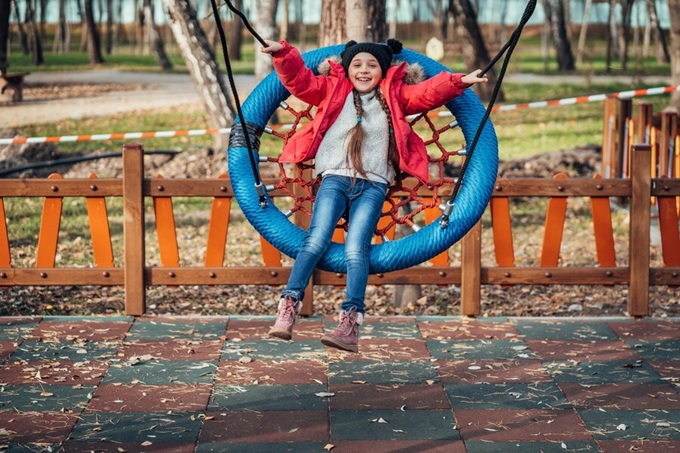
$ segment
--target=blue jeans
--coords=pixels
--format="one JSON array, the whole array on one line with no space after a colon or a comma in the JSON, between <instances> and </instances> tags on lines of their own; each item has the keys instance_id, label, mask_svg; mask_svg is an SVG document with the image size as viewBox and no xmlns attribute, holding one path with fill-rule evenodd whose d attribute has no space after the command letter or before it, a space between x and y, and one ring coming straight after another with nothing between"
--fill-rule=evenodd
<instances>
[{"instance_id":1,"label":"blue jeans","mask_svg":"<svg viewBox=\"0 0 680 453\"><path fill-rule=\"evenodd\" d=\"M315 267L330 245L335 227L340 218L347 212L349 216L349 223L345 243L345 257L347 269L346 299L341 306L342 310L347 311L353 308L364 314L364 300L369 270L369 253L373 235L382 211L388 184L374 182L362 179L335 175L326 175L323 179L316 197L309 229L297 256L287 286L282 295L289 295L301 301Z\"/></svg>"}]
</instances>

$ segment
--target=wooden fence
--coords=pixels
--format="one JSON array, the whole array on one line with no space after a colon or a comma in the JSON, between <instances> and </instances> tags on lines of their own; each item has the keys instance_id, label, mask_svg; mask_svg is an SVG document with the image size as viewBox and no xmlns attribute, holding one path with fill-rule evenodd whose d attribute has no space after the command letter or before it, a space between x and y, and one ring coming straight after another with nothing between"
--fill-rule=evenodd
<instances>
[{"instance_id":1,"label":"wooden fence","mask_svg":"<svg viewBox=\"0 0 680 453\"><path fill-rule=\"evenodd\" d=\"M281 254L263 241L263 266L223 267L233 192L227 177L208 179L144 179L143 150L140 144L127 144L123 150L123 177L119 179L64 179L57 175L44 179L7 179L0 182L0 286L96 285L124 287L126 314L141 315L145 313L147 285L285 285L291 268L281 265ZM481 285L531 285L536 284L625 285L629 287L628 313L632 316L648 316L650 285L680 285L680 240L677 202L680 196L680 179L651 178L651 145L643 144L632 147L629 179L566 179L559 175L554 179L502 179L497 182L490 206L497 267L482 267L480 222L462 240L460 267L449 265L447 253L433 259L430 265L370 276L369 284L418 284L461 285L461 314L473 316L481 314ZM205 261L202 266L180 267L172 197L210 197L212 204ZM35 268L13 268L3 199L8 197L39 197L44 199ZM542 251L539 267L516 267L509 202L510 197L549 197ZM95 267L55 267L62 208L64 197L86 197ZM598 264L590 267L562 267L558 265L568 197L590 197ZM609 198L626 199L630 209L628 266L617 266ZM114 265L110 228L106 200L112 197L123 197L123 265ZM147 266L145 254L145 197L153 198L161 266ZM664 267L650 267L651 198L658 202ZM345 275L316 270L305 299L303 314L311 314L314 285L344 285ZM284 195L272 191L271 197Z\"/></svg>"}]
</instances>

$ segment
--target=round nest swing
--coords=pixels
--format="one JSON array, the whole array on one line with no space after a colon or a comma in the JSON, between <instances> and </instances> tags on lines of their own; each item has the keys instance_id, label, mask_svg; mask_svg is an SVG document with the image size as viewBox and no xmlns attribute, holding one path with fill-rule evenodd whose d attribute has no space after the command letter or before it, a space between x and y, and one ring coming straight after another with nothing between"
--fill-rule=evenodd
<instances>
[{"instance_id":1,"label":"round nest swing","mask_svg":"<svg viewBox=\"0 0 680 453\"><path fill-rule=\"evenodd\" d=\"M464 93L445 105L457 120L438 131L426 115L418 115L410 124L424 118L433 134L433 138L425 141L426 145L435 145L442 154L436 157L430 156L430 163L437 166L439 175L429 181L426 188L413 177L405 178L401 186L391 185L386 198L387 212L383 212L376 234L384 239L387 232L398 224L405 224L413 227L414 233L396 240L375 244L371 247L369 272L373 274L394 271L414 266L426 261L445 251L464 236L480 219L491 197L496 180L498 163L498 144L493 125L487 120L479 135L474 154L469 157L463 183L455 199L455 204L444 227L438 220L423 226L417 225L414 218L423 211L439 205L441 188L456 181L445 175L444 167L450 157L464 153L445 150L438 140L440 133L459 124L466 143L471 143L485 114L484 106L472 90L468 88ZM297 211L309 212L303 204L314 199L313 188L319 179L305 180L298 176L287 176L290 172L280 163L281 178L279 183L270 189L282 189L294 200L294 207L286 213L281 212L269 198L264 205L254 186L261 181L255 179L253 162L278 162L277 158L259 157L259 138L265 130L286 140L294 133L301 120L310 117L310 108L297 113L284 102L291 95L283 86L274 72L260 82L242 105L243 123L238 117L232 129L228 154L229 173L235 196L243 213L256 230L271 244L286 255L295 258L307 233L289 220L290 213ZM323 270L338 273L346 273L343 243L333 242L316 267ZM449 69L419 53L405 49L394 58L423 67L426 79ZM265 125L280 105L295 115L292 131L285 134L274 132ZM302 55L306 66L315 70L323 60L341 53L343 45L320 48ZM296 165L296 175L314 167L308 162ZM246 136L250 138L253 156L249 156ZM421 197L422 188L431 191L432 195ZM299 189L294 193L292 185Z\"/></svg>"}]
</instances>

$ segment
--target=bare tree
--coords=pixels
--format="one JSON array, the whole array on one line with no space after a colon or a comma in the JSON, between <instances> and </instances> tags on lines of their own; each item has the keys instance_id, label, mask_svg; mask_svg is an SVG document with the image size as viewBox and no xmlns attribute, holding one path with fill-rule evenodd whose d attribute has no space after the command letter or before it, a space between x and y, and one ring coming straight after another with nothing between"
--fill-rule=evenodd
<instances>
[{"instance_id":1,"label":"bare tree","mask_svg":"<svg viewBox=\"0 0 680 453\"><path fill-rule=\"evenodd\" d=\"M677 86L680 85L680 0L668 0L668 5L670 22L671 60L671 66L672 84ZM678 112L680 112L680 92L676 91L672 94L669 107L673 108Z\"/></svg>"},{"instance_id":2,"label":"bare tree","mask_svg":"<svg viewBox=\"0 0 680 453\"><path fill-rule=\"evenodd\" d=\"M386 0L367 0L367 10L369 41L378 42L384 42L389 37L387 36L388 30L388 26L386 18Z\"/></svg>"},{"instance_id":3,"label":"bare tree","mask_svg":"<svg viewBox=\"0 0 680 453\"><path fill-rule=\"evenodd\" d=\"M160 65L163 70L169 70L173 68L173 65L168 56L165 50L165 45L163 40L160 35L157 25L155 24L153 8L151 0L144 0L143 4L144 8L145 20L148 30L147 34L149 38Z\"/></svg>"},{"instance_id":4,"label":"bare tree","mask_svg":"<svg viewBox=\"0 0 680 453\"><path fill-rule=\"evenodd\" d=\"M10 9L10 2L4 1L0 3L0 76L4 76L7 72L9 66L8 62L7 53L9 37Z\"/></svg>"},{"instance_id":5,"label":"bare tree","mask_svg":"<svg viewBox=\"0 0 680 453\"><path fill-rule=\"evenodd\" d=\"M369 28L370 25L368 15L368 0L345 0L346 21L346 25L345 29L347 38L353 40L360 42L371 40L371 32Z\"/></svg>"},{"instance_id":6,"label":"bare tree","mask_svg":"<svg viewBox=\"0 0 680 453\"><path fill-rule=\"evenodd\" d=\"M649 22L657 44L657 63L670 63L670 56L666 42L665 36L662 29L661 29L656 8L655 1L653 0L645 0L647 11L649 18ZM670 9L670 2L669 7Z\"/></svg>"},{"instance_id":7,"label":"bare tree","mask_svg":"<svg viewBox=\"0 0 680 453\"><path fill-rule=\"evenodd\" d=\"M230 22L230 26L228 30L227 43L229 56L234 60L242 60L242 52L241 52L243 37L242 39L244 26L242 20L232 13L232 18ZM234 0L233 4L236 9L242 10L242 0Z\"/></svg>"},{"instance_id":8,"label":"bare tree","mask_svg":"<svg viewBox=\"0 0 680 453\"><path fill-rule=\"evenodd\" d=\"M32 63L37 66L42 65L44 61L41 37L38 29L36 25L35 16L32 3L31 1L26 1L26 14L25 18L29 28L29 38L32 57Z\"/></svg>"},{"instance_id":9,"label":"bare tree","mask_svg":"<svg viewBox=\"0 0 680 453\"><path fill-rule=\"evenodd\" d=\"M449 0L449 9L453 15L456 22L455 31L462 46L462 57L468 71L486 67L491 61L484 39L477 21L477 14L469 0ZM475 84L474 88L479 97L485 101L490 99L498 77L493 69L487 73L489 83L481 84ZM505 98L502 90L500 90L497 96L497 100L502 102Z\"/></svg>"},{"instance_id":10,"label":"bare tree","mask_svg":"<svg viewBox=\"0 0 680 453\"><path fill-rule=\"evenodd\" d=\"M98 28L94 18L93 4L93 0L85 0L85 14L87 26L87 45L90 64L94 65L103 63L104 61L101 51L101 42Z\"/></svg>"},{"instance_id":11,"label":"bare tree","mask_svg":"<svg viewBox=\"0 0 680 453\"><path fill-rule=\"evenodd\" d=\"M114 28L113 13L113 0L106 0L106 18L105 41L105 51L108 56L112 53L113 45Z\"/></svg>"},{"instance_id":12,"label":"bare tree","mask_svg":"<svg viewBox=\"0 0 680 453\"><path fill-rule=\"evenodd\" d=\"M631 37L631 22L632 8L635 0L621 0L622 4L622 9L621 32L619 35L620 45L619 43L620 53L620 58L623 70L627 69L629 50L629 45Z\"/></svg>"},{"instance_id":13,"label":"bare tree","mask_svg":"<svg viewBox=\"0 0 680 453\"><path fill-rule=\"evenodd\" d=\"M198 21L191 0L162 0L165 11L168 16L171 29L194 82L210 127L218 129L228 127L233 121L235 110L229 97L213 53L207 41L205 34ZM213 145L216 150L222 150L226 148L227 142L227 136L222 134L214 134Z\"/></svg>"},{"instance_id":14,"label":"bare tree","mask_svg":"<svg viewBox=\"0 0 680 453\"><path fill-rule=\"evenodd\" d=\"M277 33L276 28L276 13L278 5L278 0L259 0L256 21L254 27L262 38L268 40L276 40ZM257 80L261 80L266 76L273 71L273 65L271 57L256 50L255 54L255 75ZM259 42L255 41L256 49L259 49L260 45Z\"/></svg>"},{"instance_id":15,"label":"bare tree","mask_svg":"<svg viewBox=\"0 0 680 453\"><path fill-rule=\"evenodd\" d=\"M547 0L550 11L550 22L553 34L553 41L556 51L559 70L564 71L571 71L575 70L574 58L571 50L571 46L567 35L563 0Z\"/></svg>"},{"instance_id":16,"label":"bare tree","mask_svg":"<svg viewBox=\"0 0 680 453\"><path fill-rule=\"evenodd\" d=\"M325 47L345 42L345 27L346 19L345 0L322 0L321 20L319 26L319 47Z\"/></svg>"},{"instance_id":17,"label":"bare tree","mask_svg":"<svg viewBox=\"0 0 680 453\"><path fill-rule=\"evenodd\" d=\"M606 64L606 71L608 74L611 70L611 64L613 56L619 57L618 38L618 29L615 12L617 0L609 0L608 30L607 37Z\"/></svg>"},{"instance_id":18,"label":"bare tree","mask_svg":"<svg viewBox=\"0 0 680 453\"><path fill-rule=\"evenodd\" d=\"M66 0L58 0L58 21L54 38L52 52L61 54L69 52L70 42L70 31L67 20L66 21L65 6Z\"/></svg>"},{"instance_id":19,"label":"bare tree","mask_svg":"<svg viewBox=\"0 0 680 453\"><path fill-rule=\"evenodd\" d=\"M23 27L20 14L16 0L11 0L10 2L12 6L14 15L16 19L16 23L18 36L22 51L23 55L28 55L30 52L30 47L28 43L28 39Z\"/></svg>"}]
</instances>

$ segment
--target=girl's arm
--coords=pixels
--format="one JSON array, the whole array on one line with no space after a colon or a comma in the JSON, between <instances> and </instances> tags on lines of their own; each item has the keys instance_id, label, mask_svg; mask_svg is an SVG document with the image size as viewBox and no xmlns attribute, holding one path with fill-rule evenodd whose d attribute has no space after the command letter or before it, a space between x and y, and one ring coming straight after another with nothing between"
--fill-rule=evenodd
<instances>
[{"instance_id":1,"label":"girl's arm","mask_svg":"<svg viewBox=\"0 0 680 453\"><path fill-rule=\"evenodd\" d=\"M466 75L460 74L456 74L444 71L420 83L413 85L403 85L401 92L404 108L407 115L428 111L439 107L447 103L464 92L467 88L476 83L484 83L488 81L487 77L478 75L482 71L478 69Z\"/></svg>"},{"instance_id":2,"label":"girl's arm","mask_svg":"<svg viewBox=\"0 0 680 453\"><path fill-rule=\"evenodd\" d=\"M311 69L307 68L298 50L294 47L285 41L278 42L272 41L266 41L267 47L261 47L261 52L269 54L273 56L273 65L281 81L287 90L304 102L314 105L318 105L325 96L328 84L327 77L315 75Z\"/></svg>"}]
</instances>

